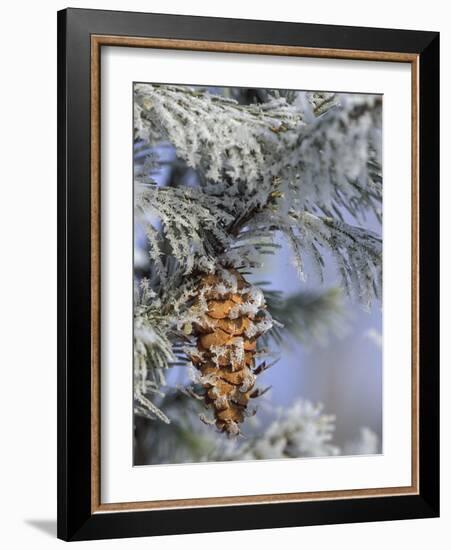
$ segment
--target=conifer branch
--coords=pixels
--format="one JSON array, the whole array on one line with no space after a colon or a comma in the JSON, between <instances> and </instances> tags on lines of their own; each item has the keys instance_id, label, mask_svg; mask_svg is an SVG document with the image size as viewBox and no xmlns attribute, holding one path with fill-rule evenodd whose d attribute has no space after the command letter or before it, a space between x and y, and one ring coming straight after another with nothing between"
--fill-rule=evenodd
<instances>
[{"instance_id":1,"label":"conifer branch","mask_svg":"<svg viewBox=\"0 0 451 550\"><path fill-rule=\"evenodd\" d=\"M264 91L260 103L242 105L234 100L187 87L138 84L135 88L135 135L151 147L167 140L177 152L177 168L195 170L196 178L194 185L159 186L149 176L159 170L158 152L155 146L135 182L135 217L147 235L151 268L150 278L142 281L135 299L135 412L169 423L170 419L152 400L165 384L165 371L177 362L197 361L209 404L214 403L217 425L229 433L237 433L243 405L229 387L215 392L229 375L246 369L247 381L239 381L250 395L257 370L252 352L242 368L244 345L252 345L266 331L277 339L278 325L271 320L284 313L287 330L299 335L320 330L314 319L314 308L304 294L293 297L299 312L297 316L280 302L256 298L260 290L249 285L243 275L263 262L278 246L274 241L277 234L283 235L292 248L294 261L302 280L313 273L323 282L326 256L334 259L341 285L347 294L367 306L381 294L382 262L381 238L362 226L369 211L381 222L382 181L380 152L381 99L377 96L356 96L322 93ZM316 299L317 311L333 315L334 296L325 294ZM208 318L212 313L210 300L216 302L221 314L214 323ZM221 382L212 382L212 368L221 370ZM220 337L221 365L214 340ZM238 279L245 290L240 294L234 287ZM226 408L235 425L223 419ZM196 347L202 351L202 360L196 359Z\"/></svg>"}]
</instances>

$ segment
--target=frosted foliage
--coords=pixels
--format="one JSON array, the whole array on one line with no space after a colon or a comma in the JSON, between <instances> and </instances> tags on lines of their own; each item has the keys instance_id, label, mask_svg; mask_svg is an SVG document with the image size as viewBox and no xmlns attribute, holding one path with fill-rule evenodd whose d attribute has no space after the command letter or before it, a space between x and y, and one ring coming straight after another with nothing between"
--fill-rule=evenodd
<instances>
[{"instance_id":1,"label":"frosted foliage","mask_svg":"<svg viewBox=\"0 0 451 550\"><path fill-rule=\"evenodd\" d=\"M371 455L380 452L380 445L379 438L376 433L367 427L362 427L360 430L359 436L355 439L345 444L343 451L347 455Z\"/></svg>"},{"instance_id":2,"label":"frosted foliage","mask_svg":"<svg viewBox=\"0 0 451 550\"><path fill-rule=\"evenodd\" d=\"M277 417L262 434L239 447L233 454L233 458L247 460L297 457L328 456L338 454L339 448L332 443L335 426L335 416L324 414L321 405L315 405L305 400L298 400L290 408L277 411Z\"/></svg>"},{"instance_id":3,"label":"frosted foliage","mask_svg":"<svg viewBox=\"0 0 451 550\"><path fill-rule=\"evenodd\" d=\"M160 394L159 389L165 382L163 369L167 367L168 361L173 360L172 348L171 344L157 327L145 326L138 319L135 324L134 335L134 391L135 413L151 418L156 417L165 422L169 423L169 420L165 414L153 404L150 398L150 394ZM153 368L148 368L150 364Z\"/></svg>"},{"instance_id":4,"label":"frosted foliage","mask_svg":"<svg viewBox=\"0 0 451 550\"><path fill-rule=\"evenodd\" d=\"M136 85L135 103L139 112L135 127L140 136L151 141L166 138L176 147L179 156L203 174L207 184L206 189L213 193L224 192L229 195L246 194L257 204L266 204L275 182L281 180L283 190L298 207L323 207L330 211L339 205L358 217L369 207L380 215L379 206L381 198L381 97L368 95L321 94L306 92L292 92L290 104L285 97L274 98L270 96L268 102L258 105L240 105L234 101L185 87L141 85Z\"/></svg>"},{"instance_id":5,"label":"frosted foliage","mask_svg":"<svg viewBox=\"0 0 451 550\"><path fill-rule=\"evenodd\" d=\"M366 210L372 210L379 218L382 193L381 162L381 114L382 102L379 96L338 95L336 105L321 116L312 119L311 123L302 129L293 142L293 137L287 134L280 137L286 142L285 153L282 160L272 164L272 171L282 177L290 197L290 205L298 210L319 209L330 215L341 217L340 209L346 209L357 221L363 221Z\"/></svg>"},{"instance_id":6,"label":"frosted foliage","mask_svg":"<svg viewBox=\"0 0 451 550\"><path fill-rule=\"evenodd\" d=\"M187 308L192 296L189 285L181 283L178 277L169 278L165 287L170 294L159 297L152 287L152 282L158 286L159 277L155 276L154 280L143 279L138 287L135 283L134 311L134 413L152 419L157 418L166 423L170 422L166 414L154 404L154 398L161 397L165 394L159 389L166 384L165 371L176 361L177 343L180 338L178 327L180 317Z\"/></svg>"},{"instance_id":7,"label":"frosted foliage","mask_svg":"<svg viewBox=\"0 0 451 550\"><path fill-rule=\"evenodd\" d=\"M263 255L274 252L273 233L279 231L286 237L293 250L293 260L302 279L312 274L322 281L325 251L330 252L346 292L367 306L380 294L381 272L381 239L359 226L370 211L380 220L382 192L381 166L381 97L368 95L349 95L296 92L277 97L269 95L267 103L243 105L229 99L185 87L136 85L137 120L135 127L140 136L149 140L170 139L180 157L197 170L200 180L197 195L180 197L188 191L148 194L142 210L157 210L174 254L190 273L197 253L199 268L212 271L214 253L220 264L237 268L261 266ZM150 229L149 241L156 257L157 237ZM307 265L313 267L310 274L306 269Z\"/></svg>"},{"instance_id":8,"label":"frosted foliage","mask_svg":"<svg viewBox=\"0 0 451 550\"><path fill-rule=\"evenodd\" d=\"M305 399L299 399L284 411L274 408L267 402L265 406L272 420L266 428L262 428L255 418L249 435L245 438L232 439L222 438L218 439L208 424L197 421L198 410L195 403L188 395L183 393L176 399L174 395L168 399L167 409L169 415L175 419L169 431L155 424L156 436L152 442L152 463L158 464L168 462L168 458L173 462L187 463L192 462L249 460L264 459L282 459L304 457L369 455L381 452L379 437L367 427L362 427L357 437L341 447L335 443L335 416L324 412L323 404L315 404Z\"/></svg>"},{"instance_id":9,"label":"frosted foliage","mask_svg":"<svg viewBox=\"0 0 451 550\"><path fill-rule=\"evenodd\" d=\"M267 164L267 154L270 149L279 145L278 134L290 128L295 129L302 124L300 113L287 104L284 98L259 105L242 106L233 100L193 90L187 87L165 86L154 86L147 84L135 85L135 101L138 111L138 120L135 127L140 137L151 141L166 138L176 147L178 153L191 167L199 169L207 180L219 184L211 187L213 191L222 191L225 176L230 179L229 192L239 194L238 181L246 181L246 194L254 193L262 178L262 170Z\"/></svg>"},{"instance_id":10,"label":"frosted foliage","mask_svg":"<svg viewBox=\"0 0 451 550\"><path fill-rule=\"evenodd\" d=\"M293 253L293 262L302 280L306 280L309 275L323 282L325 264L324 259L324 252L328 251L334 260L343 287L348 295L355 298L368 308L374 298L380 298L382 281L382 241L376 234L370 231L327 216L316 215L308 212L290 209L283 215L279 212L263 212L255 216L248 224L247 238L257 235L269 226L272 231L278 231L286 237ZM311 269L307 273L306 266Z\"/></svg>"},{"instance_id":11,"label":"frosted foliage","mask_svg":"<svg viewBox=\"0 0 451 550\"><path fill-rule=\"evenodd\" d=\"M161 262L162 248L162 242L156 226L156 222L161 222L164 235L169 243L173 257L177 259L185 269L185 274L191 273L196 262L202 260L204 267L213 266L215 259L215 244L223 247L228 245L229 238L224 229L228 223L232 223L233 217L222 209L219 200L203 193L196 189L184 188L160 188L154 185L147 185L135 181L136 212L146 228L147 235L150 247L150 253L161 273L164 272Z\"/></svg>"},{"instance_id":12,"label":"frosted foliage","mask_svg":"<svg viewBox=\"0 0 451 550\"><path fill-rule=\"evenodd\" d=\"M312 264L316 269L318 276L322 281L324 264L320 249L325 249L331 252L336 262L343 287L349 295L354 296L369 308L374 296L380 297L382 281L382 241L376 234L328 217L321 217L305 212L298 214L290 211L288 218L294 220L287 232L294 254L294 262L301 276L305 277L304 263L303 258L308 255Z\"/></svg>"}]
</instances>

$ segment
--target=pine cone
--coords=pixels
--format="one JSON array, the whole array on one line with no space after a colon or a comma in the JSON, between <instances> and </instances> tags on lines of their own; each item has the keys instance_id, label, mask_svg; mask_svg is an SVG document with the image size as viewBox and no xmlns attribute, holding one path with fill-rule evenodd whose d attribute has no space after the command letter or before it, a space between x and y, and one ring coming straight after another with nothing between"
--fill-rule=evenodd
<instances>
[{"instance_id":1,"label":"pine cone","mask_svg":"<svg viewBox=\"0 0 451 550\"><path fill-rule=\"evenodd\" d=\"M264 369L255 366L255 356L258 338L272 326L272 320L266 309L263 293L257 288L250 285L240 273L234 269L219 269L216 273L203 276L200 282L199 290L194 309L201 312L193 325L193 334L196 339L197 349L191 353L191 360L199 372L199 380L204 389L203 398L207 407L212 409L214 414L214 423L219 430L230 435L240 434L239 424L243 422L246 415L249 399L261 395L260 390L254 388L257 374Z\"/></svg>"}]
</instances>

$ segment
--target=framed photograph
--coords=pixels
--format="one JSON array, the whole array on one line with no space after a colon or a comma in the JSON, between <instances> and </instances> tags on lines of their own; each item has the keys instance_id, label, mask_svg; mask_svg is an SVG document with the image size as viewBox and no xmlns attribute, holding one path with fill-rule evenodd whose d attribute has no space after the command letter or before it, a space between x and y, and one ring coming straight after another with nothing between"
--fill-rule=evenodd
<instances>
[{"instance_id":1,"label":"framed photograph","mask_svg":"<svg viewBox=\"0 0 451 550\"><path fill-rule=\"evenodd\" d=\"M71 9L58 12L58 194L59 200L58 535L64 541L432 517L439 515L438 207L439 203L439 34L430 32Z\"/></svg>"}]
</instances>

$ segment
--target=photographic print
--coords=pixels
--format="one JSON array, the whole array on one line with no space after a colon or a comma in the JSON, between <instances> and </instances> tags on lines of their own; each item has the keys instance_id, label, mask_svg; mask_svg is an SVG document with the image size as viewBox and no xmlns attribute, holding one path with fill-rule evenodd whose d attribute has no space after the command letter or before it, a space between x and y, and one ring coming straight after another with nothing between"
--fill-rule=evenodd
<instances>
[{"instance_id":1,"label":"photographic print","mask_svg":"<svg viewBox=\"0 0 451 550\"><path fill-rule=\"evenodd\" d=\"M143 83L133 84L134 238L134 455L135 466L241 460L259 460L380 454L382 450L382 95L368 94Z\"/></svg>"}]
</instances>

